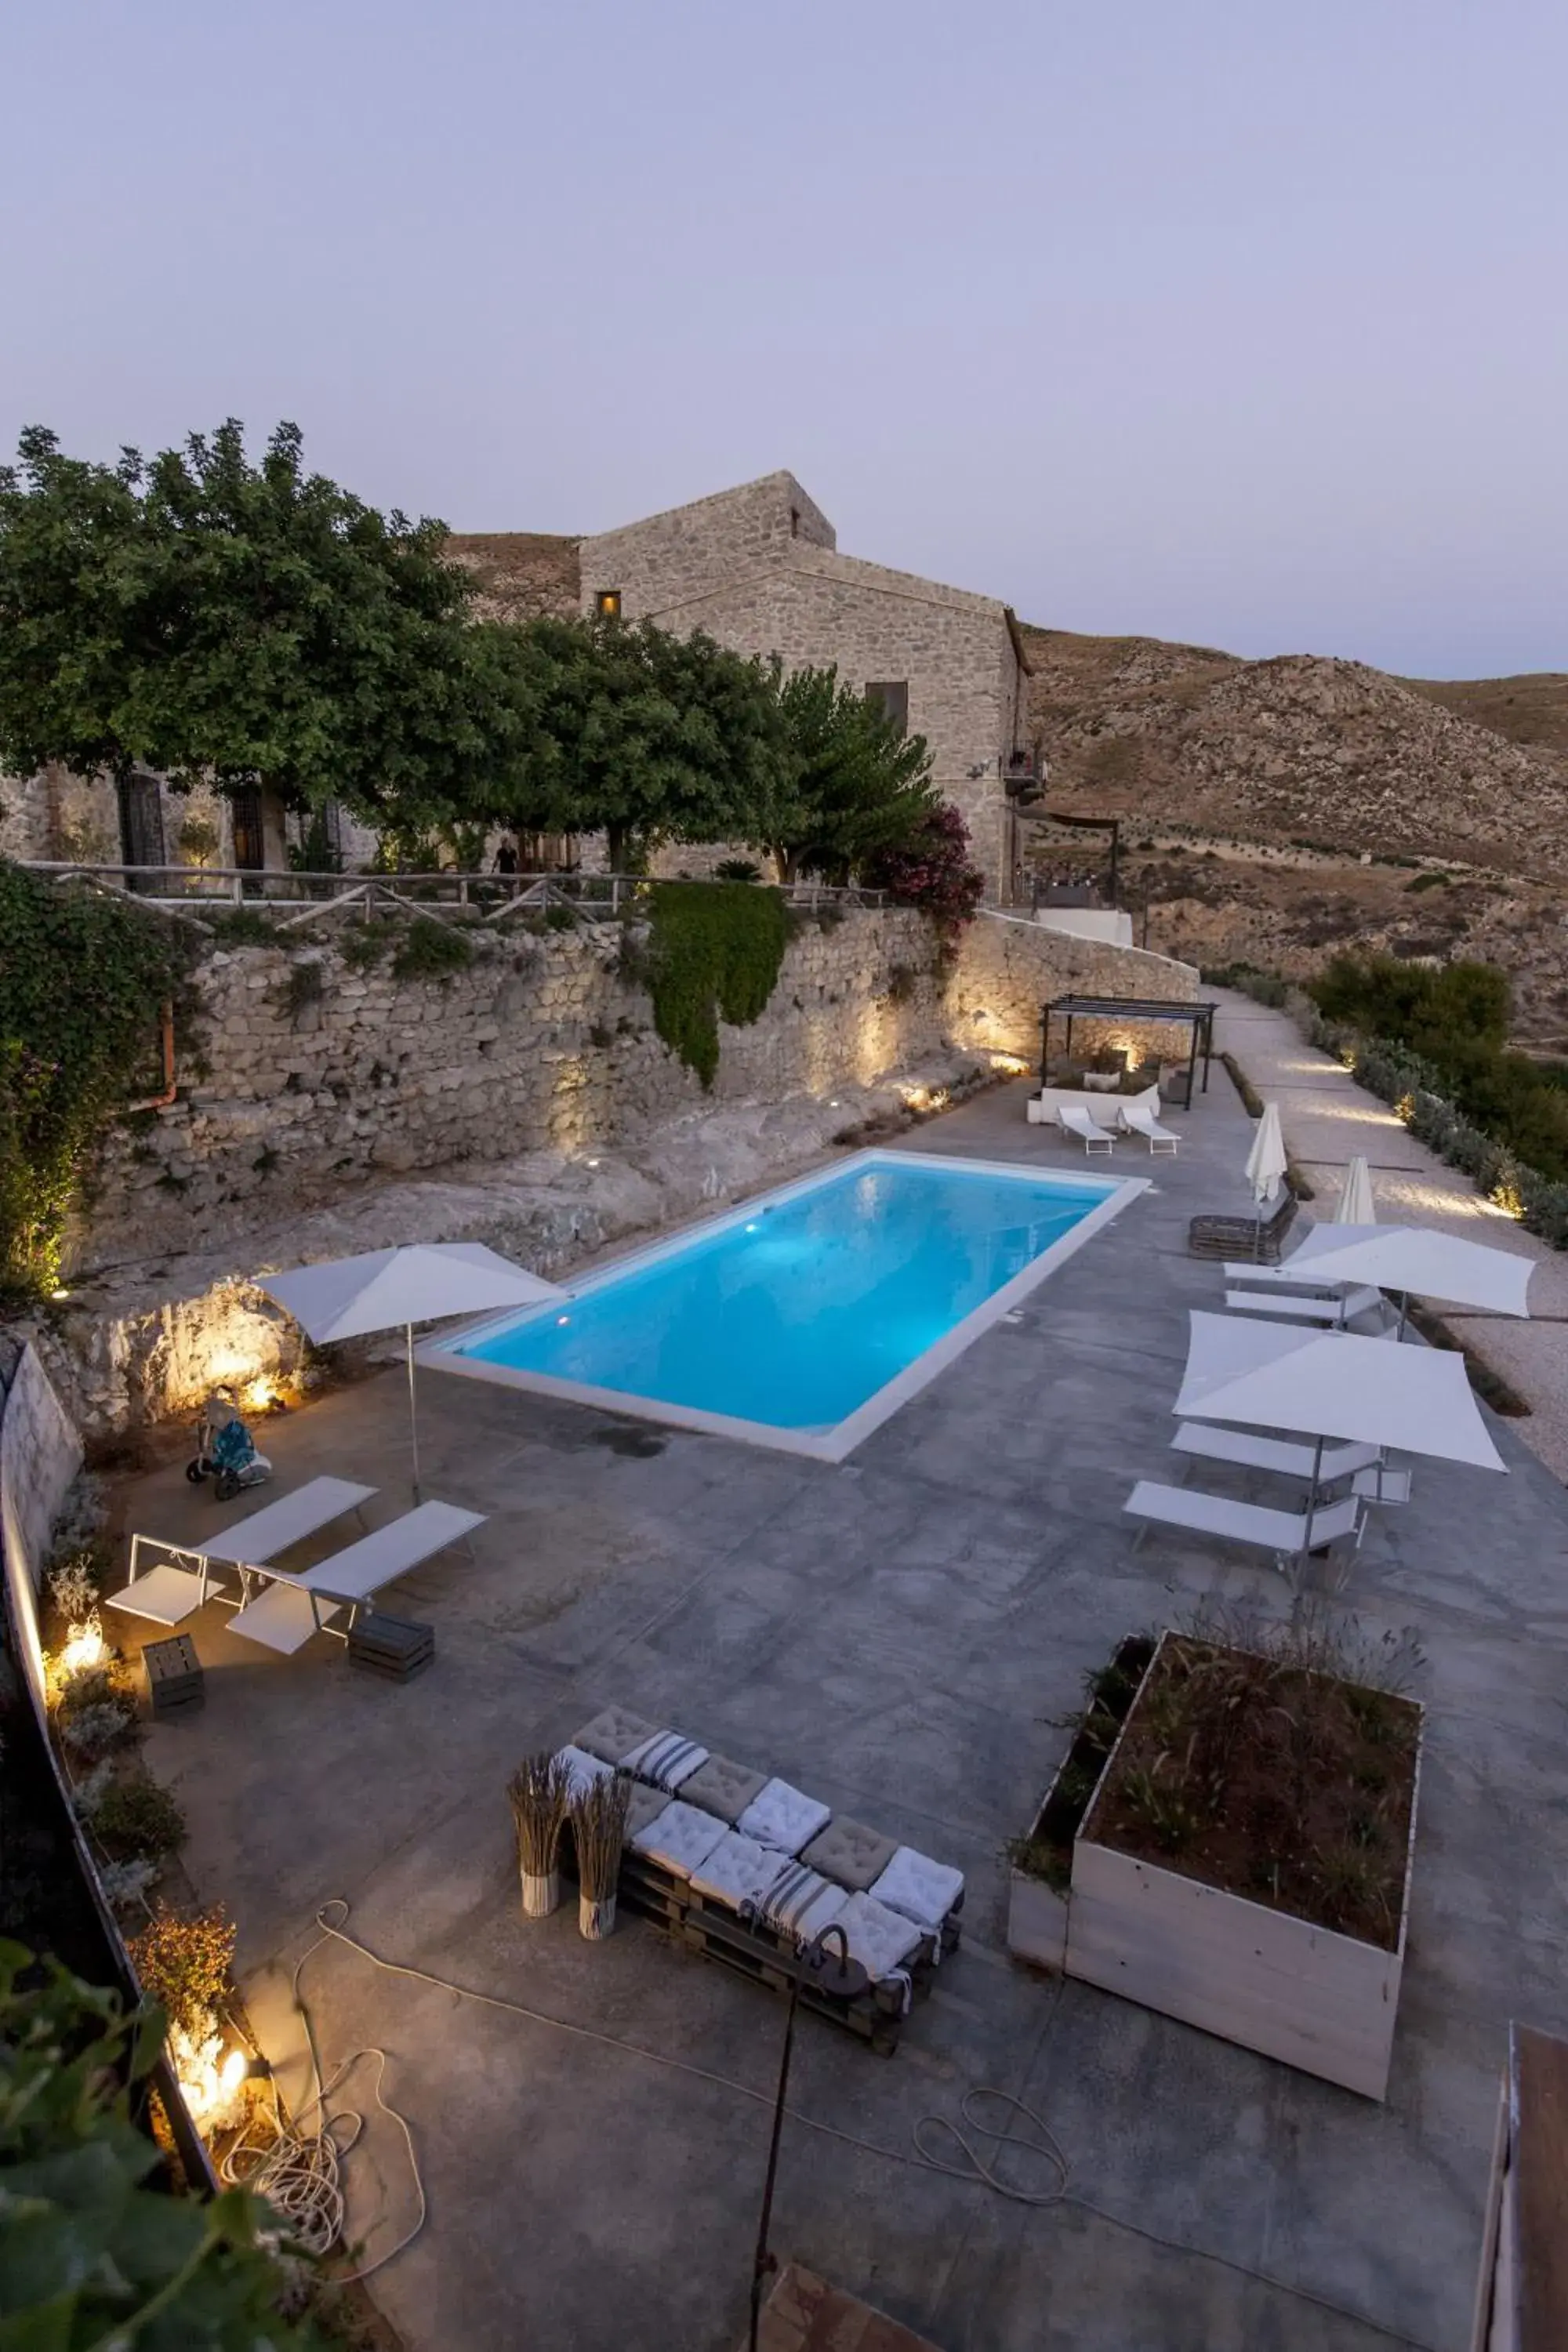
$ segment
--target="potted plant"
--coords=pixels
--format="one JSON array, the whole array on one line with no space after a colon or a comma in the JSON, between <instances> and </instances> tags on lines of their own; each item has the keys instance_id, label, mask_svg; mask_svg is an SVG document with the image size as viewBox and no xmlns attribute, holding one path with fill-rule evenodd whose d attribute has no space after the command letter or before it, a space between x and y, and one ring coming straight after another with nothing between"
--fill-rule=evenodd
<instances>
[{"instance_id":1,"label":"potted plant","mask_svg":"<svg viewBox=\"0 0 1568 2352\"><path fill-rule=\"evenodd\" d=\"M571 1820L579 1881L579 1929L586 1940L601 1940L615 1931L616 1897L632 1782L627 1775L618 1771L595 1778L571 1803Z\"/></svg>"},{"instance_id":2,"label":"potted plant","mask_svg":"<svg viewBox=\"0 0 1568 2352\"><path fill-rule=\"evenodd\" d=\"M1163 1633L1074 1837L1065 1943L1067 1972L1378 2100L1385 2095L1406 1938L1424 1715L1400 1687L1406 1659L1393 1643L1377 1652L1319 1623L1230 1638L1206 1632Z\"/></svg>"},{"instance_id":3,"label":"potted plant","mask_svg":"<svg viewBox=\"0 0 1568 2352\"><path fill-rule=\"evenodd\" d=\"M522 1912L525 1917L543 1917L554 1912L560 1901L559 1843L570 1804L571 1786L567 1765L555 1754L542 1751L522 1759L507 1786L513 1815L521 1883Z\"/></svg>"}]
</instances>

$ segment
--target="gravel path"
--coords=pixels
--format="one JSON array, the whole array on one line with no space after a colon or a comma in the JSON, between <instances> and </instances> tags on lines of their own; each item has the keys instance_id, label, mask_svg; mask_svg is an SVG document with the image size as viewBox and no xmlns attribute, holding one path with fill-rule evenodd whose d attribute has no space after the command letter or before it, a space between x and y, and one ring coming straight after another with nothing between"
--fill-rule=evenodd
<instances>
[{"instance_id":1,"label":"gravel path","mask_svg":"<svg viewBox=\"0 0 1568 2352\"><path fill-rule=\"evenodd\" d=\"M1360 1087L1334 1058L1305 1044L1289 1017L1234 992L1220 991L1215 1047L1230 1051L1261 1097L1278 1101L1289 1150L1318 1192L1306 1215L1331 1219L1349 1160L1359 1153L1368 1158L1379 1221L1426 1223L1529 1258L1541 1269L1531 1280L1529 1322L1444 1308L1444 1318L1526 1399L1532 1412L1513 1424L1521 1439L1556 1476L1568 1484L1568 1256L1523 1231L1407 1131L1390 1108Z\"/></svg>"}]
</instances>

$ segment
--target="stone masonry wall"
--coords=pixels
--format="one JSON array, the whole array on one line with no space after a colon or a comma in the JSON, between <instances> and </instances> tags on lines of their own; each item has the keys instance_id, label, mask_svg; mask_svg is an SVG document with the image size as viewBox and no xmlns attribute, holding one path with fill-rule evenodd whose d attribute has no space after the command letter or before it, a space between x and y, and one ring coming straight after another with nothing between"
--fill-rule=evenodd
<instances>
[{"instance_id":1,"label":"stone masonry wall","mask_svg":"<svg viewBox=\"0 0 1568 2352\"><path fill-rule=\"evenodd\" d=\"M837 665L841 679L858 688L874 681L907 681L910 730L923 734L931 747L936 788L963 813L991 898L1005 899L1011 891L1015 824L999 771L1023 739L1022 678L1004 605L996 600L838 553L832 527L792 476L782 473L582 542L583 608L604 588L620 589L626 618L650 617L673 631L704 630L727 647L746 655L778 655L789 667Z\"/></svg>"},{"instance_id":2,"label":"stone masonry wall","mask_svg":"<svg viewBox=\"0 0 1568 2352\"><path fill-rule=\"evenodd\" d=\"M837 545L833 526L792 476L783 471L582 541L579 551L582 609L591 613L596 593L604 590L619 590L626 620L652 617L669 626L668 612L725 582L743 578L781 560L792 541L802 540L830 551Z\"/></svg>"},{"instance_id":3,"label":"stone masonry wall","mask_svg":"<svg viewBox=\"0 0 1568 2352\"><path fill-rule=\"evenodd\" d=\"M1142 950L1051 932L1026 919L986 911L969 927L947 992L949 1034L962 1048L993 1055L1005 1052L1037 1070L1043 1003L1068 992L1194 1001L1201 992L1197 968ZM1187 1034L1171 1025L1085 1020L1075 1024L1074 1046L1132 1046L1172 1061L1186 1061Z\"/></svg>"},{"instance_id":4,"label":"stone masonry wall","mask_svg":"<svg viewBox=\"0 0 1568 2352\"><path fill-rule=\"evenodd\" d=\"M473 966L444 982L395 980L387 962L356 972L333 943L219 950L200 969L206 1015L196 1035L176 1040L181 1087L174 1106L132 1118L110 1140L93 1205L73 1232L71 1275L224 1245L237 1234L350 1198L367 1185L432 1170L471 1171L538 1150L581 1153L640 1139L685 1114L730 1103L777 1104L864 1087L952 1052L1034 1066L1041 1003L1069 989L1191 997L1197 974L1167 960L1049 933L1026 920L985 914L967 929L952 969L940 968L931 927L912 911L858 910L824 928L809 919L791 941L772 1002L753 1027L722 1030L720 1066L711 1097L656 1037L647 993L620 975L620 929L481 939ZM193 1048L205 1059L205 1074L192 1074ZM1170 1031L1152 1041L1173 1052Z\"/></svg>"},{"instance_id":5,"label":"stone masonry wall","mask_svg":"<svg viewBox=\"0 0 1568 2352\"><path fill-rule=\"evenodd\" d=\"M213 952L198 975L206 1013L197 1038L176 1041L183 1074L197 1044L207 1074L183 1076L174 1106L132 1119L111 1140L93 1206L72 1237L71 1272L219 1244L237 1232L346 1196L367 1182L416 1171L494 1161L542 1147L578 1151L639 1135L707 1102L777 1101L874 1081L945 1047L945 1025L931 927L912 911L851 911L826 928L809 919L790 943L771 1003L753 1027L725 1030L712 1097L656 1037L649 996L620 976L621 928L481 939L472 966L443 982L397 982L387 962L356 972L332 943Z\"/></svg>"}]
</instances>

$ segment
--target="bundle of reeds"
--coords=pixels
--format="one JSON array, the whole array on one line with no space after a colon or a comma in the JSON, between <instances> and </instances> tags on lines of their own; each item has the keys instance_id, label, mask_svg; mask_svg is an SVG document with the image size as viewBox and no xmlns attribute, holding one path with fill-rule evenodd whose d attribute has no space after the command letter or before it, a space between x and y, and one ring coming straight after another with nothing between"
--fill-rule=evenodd
<instances>
[{"instance_id":1,"label":"bundle of reeds","mask_svg":"<svg viewBox=\"0 0 1568 2352\"><path fill-rule=\"evenodd\" d=\"M552 1912L559 1903L559 1842L571 1803L571 1780L567 1765L555 1754L542 1751L523 1759L507 1785L514 1820L524 1916L544 1916Z\"/></svg>"},{"instance_id":2,"label":"bundle of reeds","mask_svg":"<svg viewBox=\"0 0 1568 2352\"><path fill-rule=\"evenodd\" d=\"M579 1923L581 1934L589 1940L598 1940L614 1931L616 1895L632 1783L628 1775L618 1771L598 1778L571 1801L571 1818L579 1876Z\"/></svg>"}]
</instances>

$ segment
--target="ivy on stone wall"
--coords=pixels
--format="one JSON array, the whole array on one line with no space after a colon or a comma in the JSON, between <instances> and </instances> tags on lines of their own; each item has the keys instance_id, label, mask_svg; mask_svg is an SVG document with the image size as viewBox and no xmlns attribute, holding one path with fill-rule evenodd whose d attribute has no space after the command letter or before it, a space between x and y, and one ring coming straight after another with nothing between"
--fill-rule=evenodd
<instances>
[{"instance_id":1,"label":"ivy on stone wall","mask_svg":"<svg viewBox=\"0 0 1568 2352\"><path fill-rule=\"evenodd\" d=\"M647 970L658 1035L699 1077L705 1089L711 1087L720 1055L719 1018L736 1027L757 1022L776 986L788 937L787 912L780 892L745 883L671 883L658 884L652 892L652 930Z\"/></svg>"},{"instance_id":2,"label":"ivy on stone wall","mask_svg":"<svg viewBox=\"0 0 1568 2352\"><path fill-rule=\"evenodd\" d=\"M108 1124L135 1092L152 1063L160 1007L174 996L191 958L184 931L123 896L97 893L85 885L61 886L0 861L0 1303L21 1304L47 1294L58 1283L64 1224Z\"/></svg>"}]
</instances>

